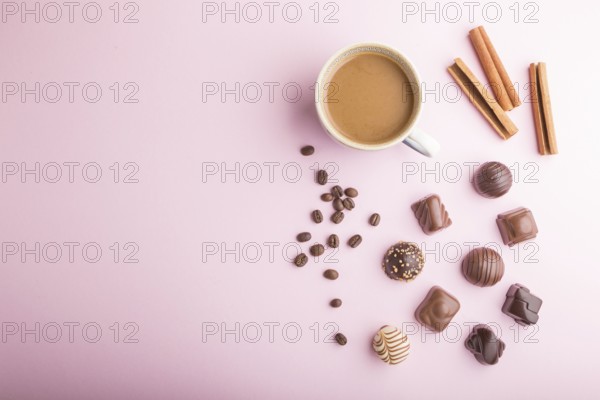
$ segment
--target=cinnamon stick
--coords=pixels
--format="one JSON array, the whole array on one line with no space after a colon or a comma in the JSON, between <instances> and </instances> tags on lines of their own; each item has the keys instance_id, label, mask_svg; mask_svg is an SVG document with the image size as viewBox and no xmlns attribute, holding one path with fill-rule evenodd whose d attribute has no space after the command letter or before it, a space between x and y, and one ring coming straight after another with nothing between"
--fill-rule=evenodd
<instances>
[{"instance_id":1,"label":"cinnamon stick","mask_svg":"<svg viewBox=\"0 0 600 400\"><path fill-rule=\"evenodd\" d=\"M546 68L546 64L542 62L536 64L534 63L530 64L530 89L535 128L538 145L538 151L541 155L558 154L555 129L552 114Z\"/></svg>"},{"instance_id":2,"label":"cinnamon stick","mask_svg":"<svg viewBox=\"0 0 600 400\"><path fill-rule=\"evenodd\" d=\"M513 83L510 79L502 62L483 26L471 29L469 36L484 70L486 76L497 100L500 105L505 111L509 111L522 104L515 89Z\"/></svg>"},{"instance_id":3,"label":"cinnamon stick","mask_svg":"<svg viewBox=\"0 0 600 400\"><path fill-rule=\"evenodd\" d=\"M456 58L454 64L447 69L462 90L467 96L471 102L496 131L505 141L516 133L518 129L499 105L494 99L490 99L483 91L483 86L472 72L460 58Z\"/></svg>"}]
</instances>

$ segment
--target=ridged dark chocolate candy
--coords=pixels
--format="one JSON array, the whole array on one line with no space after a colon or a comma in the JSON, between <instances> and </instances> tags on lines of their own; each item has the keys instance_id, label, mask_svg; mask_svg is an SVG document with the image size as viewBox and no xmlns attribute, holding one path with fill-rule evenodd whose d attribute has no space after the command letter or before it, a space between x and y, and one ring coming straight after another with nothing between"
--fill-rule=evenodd
<instances>
[{"instance_id":1,"label":"ridged dark chocolate candy","mask_svg":"<svg viewBox=\"0 0 600 400\"><path fill-rule=\"evenodd\" d=\"M465 347L473 354L477 361L484 365L492 365L496 364L502 355L505 348L505 344L495 334L487 325L480 324L475 326L465 341Z\"/></svg>"},{"instance_id":2,"label":"ridged dark chocolate candy","mask_svg":"<svg viewBox=\"0 0 600 400\"><path fill-rule=\"evenodd\" d=\"M420 249L416 244L408 242L398 242L392 246L387 250L383 260L382 267L389 278L396 280L411 281L420 273L424 266L424 257Z\"/></svg>"},{"instance_id":3,"label":"ridged dark chocolate candy","mask_svg":"<svg viewBox=\"0 0 600 400\"><path fill-rule=\"evenodd\" d=\"M473 183L475 190L484 197L489 198L497 198L502 196L508 192L512 186L513 178L512 173L506 165L498 162L486 162L479 167L474 176Z\"/></svg>"},{"instance_id":4,"label":"ridged dark chocolate candy","mask_svg":"<svg viewBox=\"0 0 600 400\"><path fill-rule=\"evenodd\" d=\"M475 248L469 252L462 262L462 273L469 282L475 285L482 287L493 286L503 277L504 271L504 263L500 255L494 250L487 248Z\"/></svg>"}]
</instances>

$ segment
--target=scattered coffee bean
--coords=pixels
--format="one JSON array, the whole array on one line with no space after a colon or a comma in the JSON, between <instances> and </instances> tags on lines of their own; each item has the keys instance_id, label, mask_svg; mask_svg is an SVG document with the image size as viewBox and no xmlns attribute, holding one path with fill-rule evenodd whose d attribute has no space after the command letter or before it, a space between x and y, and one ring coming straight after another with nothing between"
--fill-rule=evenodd
<instances>
[{"instance_id":1,"label":"scattered coffee bean","mask_svg":"<svg viewBox=\"0 0 600 400\"><path fill-rule=\"evenodd\" d=\"M324 277L330 280L335 280L339 277L339 273L335 270L331 269L329 269L325 271L323 275Z\"/></svg>"},{"instance_id":2,"label":"scattered coffee bean","mask_svg":"<svg viewBox=\"0 0 600 400\"><path fill-rule=\"evenodd\" d=\"M358 196L358 192L355 188L349 187L351 188L346 188L344 192L346 196L351 197L349 198L354 198Z\"/></svg>"},{"instance_id":3,"label":"scattered coffee bean","mask_svg":"<svg viewBox=\"0 0 600 400\"><path fill-rule=\"evenodd\" d=\"M302 267L306 265L308 260L307 254L301 253L297 255L294 261L294 264L298 267Z\"/></svg>"},{"instance_id":4,"label":"scattered coffee bean","mask_svg":"<svg viewBox=\"0 0 600 400\"><path fill-rule=\"evenodd\" d=\"M341 211L336 211L331 217L331 221L335 223L336 224L338 224L342 222L344 218L344 213Z\"/></svg>"},{"instance_id":5,"label":"scattered coffee bean","mask_svg":"<svg viewBox=\"0 0 600 400\"><path fill-rule=\"evenodd\" d=\"M310 240L311 240L312 236L309 232L301 232L303 233L299 233L296 238L298 242L306 242Z\"/></svg>"},{"instance_id":6,"label":"scattered coffee bean","mask_svg":"<svg viewBox=\"0 0 600 400\"><path fill-rule=\"evenodd\" d=\"M369 219L369 221L370 225L374 226L378 226L380 222L380 215L377 213L373 213Z\"/></svg>"},{"instance_id":7,"label":"scattered coffee bean","mask_svg":"<svg viewBox=\"0 0 600 400\"><path fill-rule=\"evenodd\" d=\"M343 206L348 210L352 210L355 206L355 204L351 197L350 199L349 197L343 200Z\"/></svg>"},{"instance_id":8,"label":"scattered coffee bean","mask_svg":"<svg viewBox=\"0 0 600 400\"><path fill-rule=\"evenodd\" d=\"M300 151L302 155L307 156L313 155L315 150L313 146L309 145L302 147Z\"/></svg>"},{"instance_id":9,"label":"scattered coffee bean","mask_svg":"<svg viewBox=\"0 0 600 400\"><path fill-rule=\"evenodd\" d=\"M347 344L347 340L346 336L341 333L338 332L335 336L335 339L338 344L342 346L346 345Z\"/></svg>"},{"instance_id":10,"label":"scattered coffee bean","mask_svg":"<svg viewBox=\"0 0 600 400\"><path fill-rule=\"evenodd\" d=\"M311 246L309 250L311 255L316 257L322 255L324 252L324 246L320 244L316 244L312 246Z\"/></svg>"},{"instance_id":11,"label":"scattered coffee bean","mask_svg":"<svg viewBox=\"0 0 600 400\"><path fill-rule=\"evenodd\" d=\"M333 207L336 211L340 211L344 209L343 201L339 198L335 198L335 200L333 200Z\"/></svg>"},{"instance_id":12,"label":"scattered coffee bean","mask_svg":"<svg viewBox=\"0 0 600 400\"><path fill-rule=\"evenodd\" d=\"M328 179L328 173L324 170L319 170L317 173L317 181L320 185L324 185L327 183Z\"/></svg>"},{"instance_id":13,"label":"scattered coffee bean","mask_svg":"<svg viewBox=\"0 0 600 400\"><path fill-rule=\"evenodd\" d=\"M325 193L321 195L321 200L327 202L331 202L334 198L334 196L330 193Z\"/></svg>"},{"instance_id":14,"label":"scattered coffee bean","mask_svg":"<svg viewBox=\"0 0 600 400\"><path fill-rule=\"evenodd\" d=\"M334 299L330 301L330 306L334 308L339 308L342 304L342 300L337 298Z\"/></svg>"},{"instance_id":15,"label":"scattered coffee bean","mask_svg":"<svg viewBox=\"0 0 600 400\"><path fill-rule=\"evenodd\" d=\"M362 242L362 238L360 235L356 234L357 235L353 235L349 240L348 243L350 246L350 247L354 248L358 247L361 243Z\"/></svg>"},{"instance_id":16,"label":"scattered coffee bean","mask_svg":"<svg viewBox=\"0 0 600 400\"><path fill-rule=\"evenodd\" d=\"M335 234L331 234L328 239L327 244L328 242L329 247L334 248L338 248L339 246L339 237Z\"/></svg>"},{"instance_id":17,"label":"scattered coffee bean","mask_svg":"<svg viewBox=\"0 0 600 400\"><path fill-rule=\"evenodd\" d=\"M343 189L338 185L332 187L331 192L334 197L339 198L343 195Z\"/></svg>"},{"instance_id":18,"label":"scattered coffee bean","mask_svg":"<svg viewBox=\"0 0 600 400\"><path fill-rule=\"evenodd\" d=\"M312 218L315 223L321 223L323 220L323 216L320 210L314 210L312 213Z\"/></svg>"}]
</instances>

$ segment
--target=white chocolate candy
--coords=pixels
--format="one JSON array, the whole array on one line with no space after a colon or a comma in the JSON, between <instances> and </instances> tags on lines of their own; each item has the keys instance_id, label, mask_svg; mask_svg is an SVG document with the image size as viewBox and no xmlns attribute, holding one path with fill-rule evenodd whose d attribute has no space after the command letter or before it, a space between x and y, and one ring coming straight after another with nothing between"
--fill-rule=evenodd
<instances>
[{"instance_id":1,"label":"white chocolate candy","mask_svg":"<svg viewBox=\"0 0 600 400\"><path fill-rule=\"evenodd\" d=\"M386 325L381 328L374 337L372 344L375 351L382 361L392 365L400 363L408 357L410 346L407 336L397 328L392 326Z\"/></svg>"}]
</instances>

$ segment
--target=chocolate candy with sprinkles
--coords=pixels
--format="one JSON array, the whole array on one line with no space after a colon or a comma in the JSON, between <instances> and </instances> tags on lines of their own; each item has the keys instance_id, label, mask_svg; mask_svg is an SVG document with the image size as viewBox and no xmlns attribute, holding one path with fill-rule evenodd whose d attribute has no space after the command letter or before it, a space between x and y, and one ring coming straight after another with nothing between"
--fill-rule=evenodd
<instances>
[{"instance_id":1,"label":"chocolate candy with sprinkles","mask_svg":"<svg viewBox=\"0 0 600 400\"><path fill-rule=\"evenodd\" d=\"M398 242L389 248L385 253L382 264L382 268L389 278L396 280L411 281L422 271L425 261L424 257L420 249L415 243L407 242Z\"/></svg>"}]
</instances>

